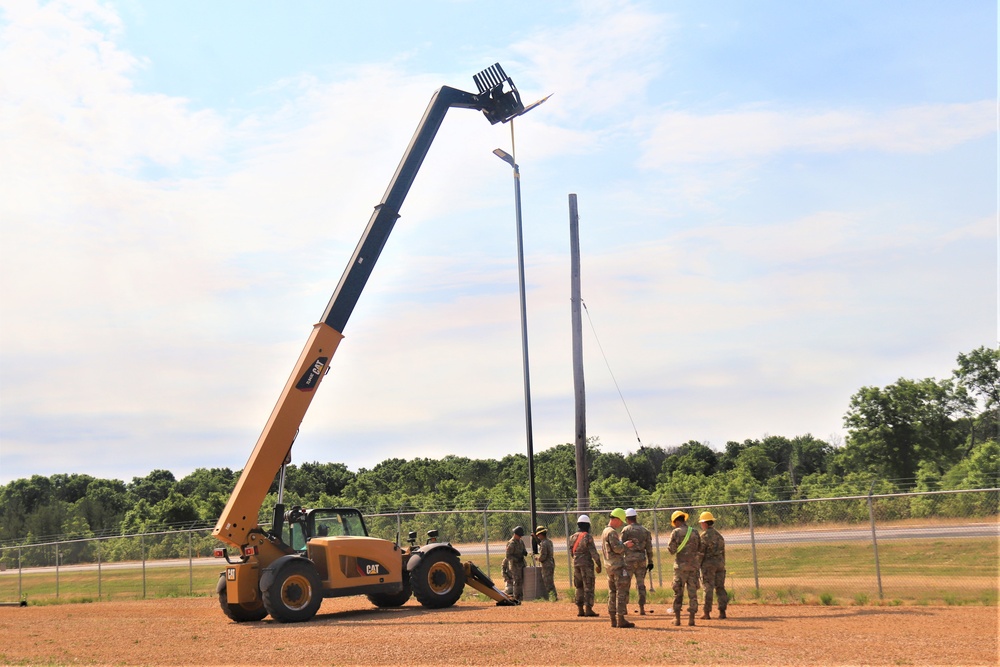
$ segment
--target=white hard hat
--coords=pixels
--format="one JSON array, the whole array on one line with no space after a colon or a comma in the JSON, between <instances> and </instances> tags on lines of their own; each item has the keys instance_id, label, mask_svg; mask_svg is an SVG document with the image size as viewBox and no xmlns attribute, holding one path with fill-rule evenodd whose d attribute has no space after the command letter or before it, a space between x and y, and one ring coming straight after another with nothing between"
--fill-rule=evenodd
<instances>
[{"instance_id":1,"label":"white hard hat","mask_svg":"<svg viewBox=\"0 0 1000 667\"><path fill-rule=\"evenodd\" d=\"M577 519L577 523L587 523L587 524L591 523L589 516L585 514L581 514Z\"/></svg>"},{"instance_id":2,"label":"white hard hat","mask_svg":"<svg viewBox=\"0 0 1000 667\"><path fill-rule=\"evenodd\" d=\"M636 517L637 513L635 509L633 508L629 508L625 510L625 513L626 517Z\"/></svg>"}]
</instances>

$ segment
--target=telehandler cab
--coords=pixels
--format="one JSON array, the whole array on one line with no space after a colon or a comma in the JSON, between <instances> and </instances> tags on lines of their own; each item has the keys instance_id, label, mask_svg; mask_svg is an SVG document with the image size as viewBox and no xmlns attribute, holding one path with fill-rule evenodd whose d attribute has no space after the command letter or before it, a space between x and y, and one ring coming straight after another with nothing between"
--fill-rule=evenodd
<instances>
[{"instance_id":1,"label":"telehandler cab","mask_svg":"<svg viewBox=\"0 0 1000 667\"><path fill-rule=\"evenodd\" d=\"M408 548L387 540L369 537L360 511L348 508L317 509L285 508L283 501L285 466L289 463L292 444L318 386L329 369L330 360L343 337L343 331L398 216L401 205L449 108L479 109L492 124L507 122L526 110L514 85L498 63L473 76L479 92L475 94L444 86L435 92L380 203L376 208L322 316L314 328L213 531L213 536L230 547L216 549L216 555L227 561L216 590L223 613L236 622L263 620L269 613L275 620L286 622L305 621L316 615L323 598L363 594L379 607L401 606L413 595L426 608L449 607L458 600L466 584L502 604L518 604L498 588L474 563L461 563L460 554L451 544L436 541L417 547L415 533L411 533ZM278 498L270 530L264 530L257 519L274 477L278 476Z\"/></svg>"}]
</instances>

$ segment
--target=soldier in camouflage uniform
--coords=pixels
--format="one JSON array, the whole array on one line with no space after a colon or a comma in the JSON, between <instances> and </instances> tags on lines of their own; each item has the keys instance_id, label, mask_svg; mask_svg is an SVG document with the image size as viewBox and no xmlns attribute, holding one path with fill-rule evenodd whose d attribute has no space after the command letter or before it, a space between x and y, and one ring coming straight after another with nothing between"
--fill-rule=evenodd
<instances>
[{"instance_id":1,"label":"soldier in camouflage uniform","mask_svg":"<svg viewBox=\"0 0 1000 667\"><path fill-rule=\"evenodd\" d=\"M502 577L505 583L505 592L509 597L513 597L513 580L510 571L509 562L506 557L502 560L501 571Z\"/></svg>"},{"instance_id":2,"label":"soldier in camouflage uniform","mask_svg":"<svg viewBox=\"0 0 1000 667\"><path fill-rule=\"evenodd\" d=\"M535 535L538 540L538 545L539 551L538 560L541 564L541 569L544 594L547 601L550 598L557 602L558 597L554 581L555 563L553 542L547 538L547 529L543 526L536 527Z\"/></svg>"},{"instance_id":3,"label":"soldier in camouflage uniform","mask_svg":"<svg viewBox=\"0 0 1000 667\"><path fill-rule=\"evenodd\" d=\"M602 572L601 563L594 539L590 534L591 523L588 515L583 514L578 517L577 523L578 531L569 537L568 548L573 560L573 576L576 593L575 599L578 610L578 616L597 617L599 614L593 610L595 590L595 565L597 574Z\"/></svg>"},{"instance_id":4,"label":"soldier in camouflage uniform","mask_svg":"<svg viewBox=\"0 0 1000 667\"><path fill-rule=\"evenodd\" d=\"M506 547L506 555L513 585L513 597L519 601L523 601L523 583L524 577L525 559L527 555L527 549L522 539L524 535L524 529L520 526L516 526L513 531L513 534Z\"/></svg>"},{"instance_id":5,"label":"soldier in camouflage uniform","mask_svg":"<svg viewBox=\"0 0 1000 667\"><path fill-rule=\"evenodd\" d=\"M700 537L701 576L705 589L703 619L710 619L714 592L718 599L719 619L726 619L726 610L728 603L728 596L725 586L726 571L725 566L725 541L723 537L714 527L715 517L707 511L700 514L699 521L703 532Z\"/></svg>"},{"instance_id":6,"label":"soldier in camouflage uniform","mask_svg":"<svg viewBox=\"0 0 1000 667\"><path fill-rule=\"evenodd\" d=\"M697 529L687 526L686 521L688 514L679 510L672 513L671 522L674 527L667 548L675 557L673 586L674 594L673 609L675 617L674 625L679 626L685 586L689 595L689 626L694 626L698 603L697 591L699 587L700 547L700 537Z\"/></svg>"},{"instance_id":7,"label":"soldier in camouflage uniform","mask_svg":"<svg viewBox=\"0 0 1000 667\"><path fill-rule=\"evenodd\" d=\"M625 566L625 550L635 545L631 542L622 542L617 529L623 525L626 517L623 509L615 508L611 513L609 525L602 533L602 550L607 571L609 593L608 602L608 608L612 627L623 628L630 628L635 627L626 617L630 588L630 576Z\"/></svg>"},{"instance_id":8,"label":"soldier in camouflage uniform","mask_svg":"<svg viewBox=\"0 0 1000 667\"><path fill-rule=\"evenodd\" d=\"M635 578L640 611L640 615L645 615L646 590L645 579L647 571L652 571L653 565L652 539L648 530L643 526L637 523L637 513L635 509L631 508L625 510L627 524L621 534L621 540L626 541L631 541L633 546L626 549L625 558L625 565L629 575Z\"/></svg>"}]
</instances>

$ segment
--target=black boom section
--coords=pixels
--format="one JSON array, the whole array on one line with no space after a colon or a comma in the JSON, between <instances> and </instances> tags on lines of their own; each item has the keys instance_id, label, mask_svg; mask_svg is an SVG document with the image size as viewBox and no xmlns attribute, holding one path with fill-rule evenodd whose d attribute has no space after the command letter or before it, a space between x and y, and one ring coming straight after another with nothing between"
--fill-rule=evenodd
<instances>
[{"instance_id":1,"label":"black boom section","mask_svg":"<svg viewBox=\"0 0 1000 667\"><path fill-rule=\"evenodd\" d=\"M506 122L524 110L516 89L497 63L474 77L481 93L474 94L444 86L435 92L380 202L376 208L327 306L321 321L342 334L399 214L399 210L450 107L480 109L491 123Z\"/></svg>"}]
</instances>

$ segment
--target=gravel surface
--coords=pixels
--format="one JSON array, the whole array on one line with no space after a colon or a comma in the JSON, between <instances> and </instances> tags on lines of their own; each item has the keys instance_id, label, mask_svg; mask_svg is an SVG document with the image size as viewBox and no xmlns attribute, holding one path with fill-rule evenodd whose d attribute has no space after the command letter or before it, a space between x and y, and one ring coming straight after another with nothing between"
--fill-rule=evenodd
<instances>
[{"instance_id":1,"label":"gravel surface","mask_svg":"<svg viewBox=\"0 0 1000 667\"><path fill-rule=\"evenodd\" d=\"M236 624L224 617L214 597L0 608L0 664L35 665L94 664L123 665L464 665L620 665L624 664L773 665L998 665L998 611L996 607L844 607L733 605L727 620L698 621L696 627L674 627L668 608L657 606L646 616L631 615L636 629L611 629L605 608L599 618L577 618L574 604L534 602L514 608L463 600L448 610L426 611L412 600L402 608L387 610L374 609L364 597L326 600L314 620L294 625L270 621Z\"/></svg>"}]
</instances>

